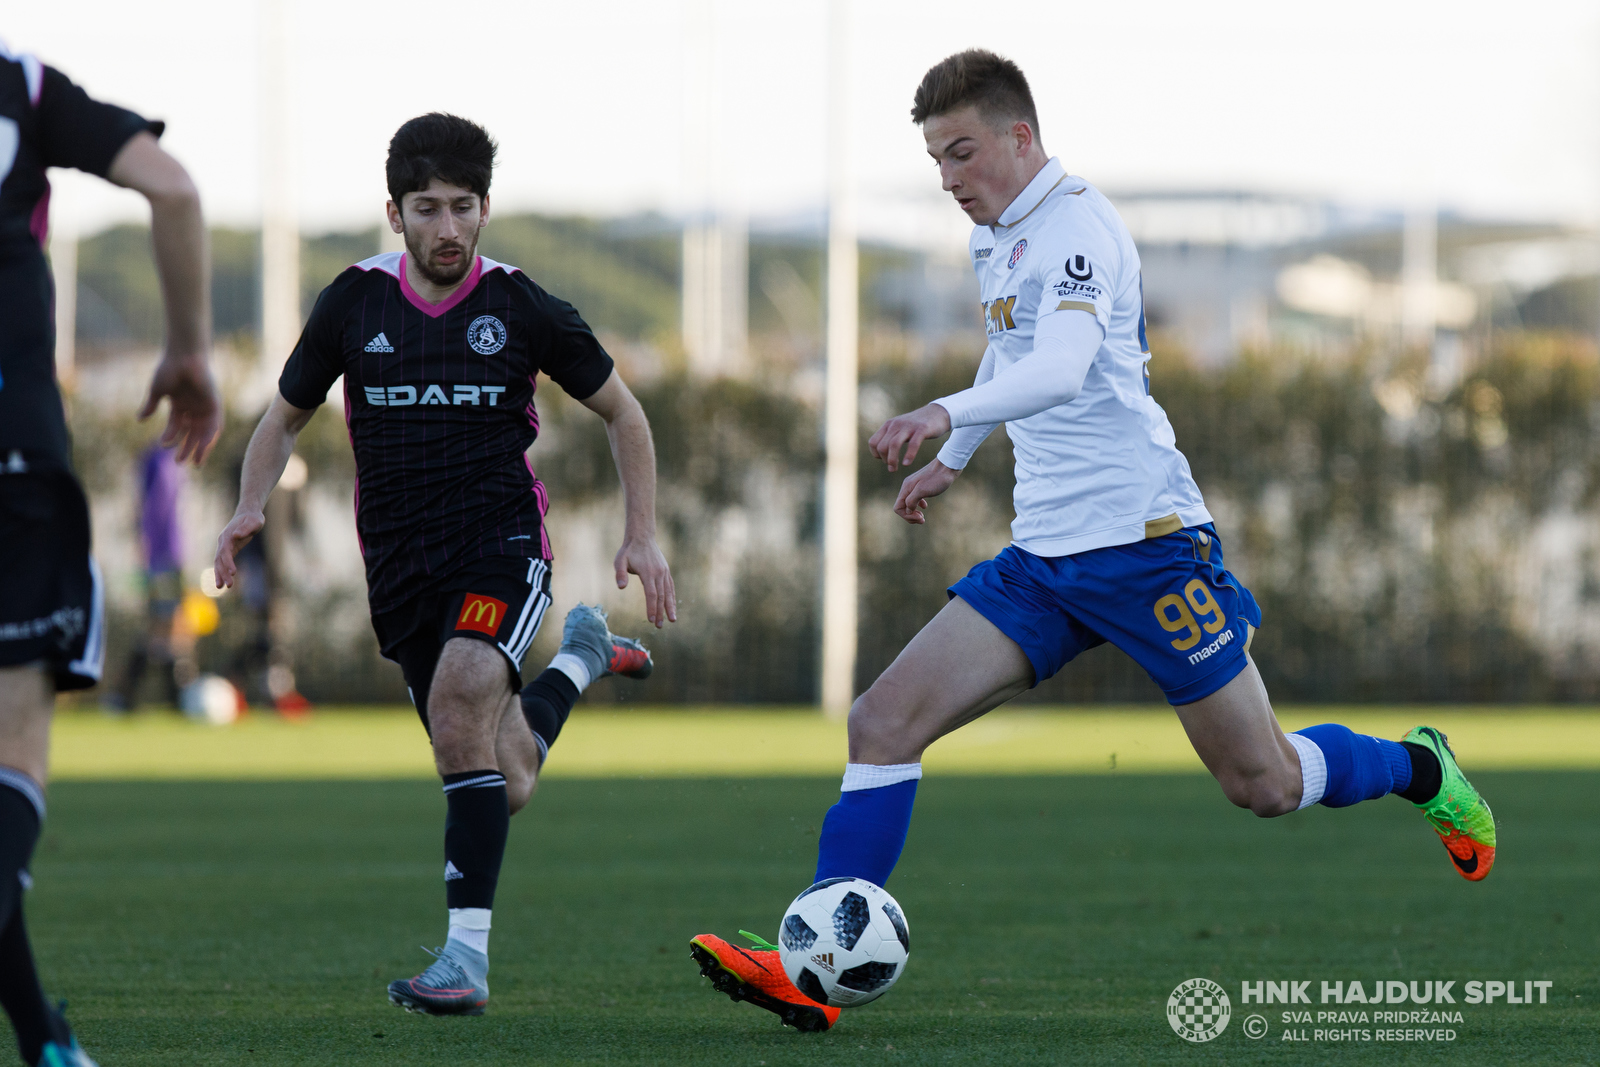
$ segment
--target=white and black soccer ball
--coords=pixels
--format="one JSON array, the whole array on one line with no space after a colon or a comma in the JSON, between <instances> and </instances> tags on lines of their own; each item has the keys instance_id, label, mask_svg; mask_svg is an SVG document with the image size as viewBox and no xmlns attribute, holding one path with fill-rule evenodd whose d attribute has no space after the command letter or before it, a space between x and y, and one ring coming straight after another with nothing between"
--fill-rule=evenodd
<instances>
[{"instance_id":1,"label":"white and black soccer ball","mask_svg":"<svg viewBox=\"0 0 1600 1067\"><path fill-rule=\"evenodd\" d=\"M781 961L788 976L800 991L818 1002L842 1008L864 1005L885 993L902 975L909 953L909 929L900 906L883 888L859 878L839 877L819 881L800 894L786 911L779 937Z\"/></svg>"}]
</instances>

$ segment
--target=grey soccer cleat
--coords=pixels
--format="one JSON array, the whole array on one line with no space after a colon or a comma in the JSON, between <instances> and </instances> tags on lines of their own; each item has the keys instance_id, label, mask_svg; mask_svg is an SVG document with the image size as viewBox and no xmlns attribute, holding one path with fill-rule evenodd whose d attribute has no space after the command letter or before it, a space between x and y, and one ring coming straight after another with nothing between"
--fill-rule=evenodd
<instances>
[{"instance_id":1,"label":"grey soccer cleat","mask_svg":"<svg viewBox=\"0 0 1600 1067\"><path fill-rule=\"evenodd\" d=\"M578 656L589 669L592 682L611 674L637 679L648 678L653 669L653 662L649 651L638 640L618 636L609 632L606 613L602 608L579 603L566 615L560 652Z\"/></svg>"},{"instance_id":2,"label":"grey soccer cleat","mask_svg":"<svg viewBox=\"0 0 1600 1067\"><path fill-rule=\"evenodd\" d=\"M436 960L417 977L392 982L388 987L389 1000L409 1011L435 1015L482 1015L485 1011L489 993L487 982L488 960L486 955L458 941L448 940L442 949L431 950Z\"/></svg>"}]
</instances>

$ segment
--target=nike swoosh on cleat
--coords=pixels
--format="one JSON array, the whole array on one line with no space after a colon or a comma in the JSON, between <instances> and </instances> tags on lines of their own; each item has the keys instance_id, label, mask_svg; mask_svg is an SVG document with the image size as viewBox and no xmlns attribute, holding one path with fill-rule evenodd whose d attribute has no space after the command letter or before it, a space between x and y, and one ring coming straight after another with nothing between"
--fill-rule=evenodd
<instances>
[{"instance_id":1,"label":"nike swoosh on cleat","mask_svg":"<svg viewBox=\"0 0 1600 1067\"><path fill-rule=\"evenodd\" d=\"M763 972L771 975L772 971L748 953L734 945L736 951L740 952L752 964L758 968Z\"/></svg>"},{"instance_id":2,"label":"nike swoosh on cleat","mask_svg":"<svg viewBox=\"0 0 1600 1067\"><path fill-rule=\"evenodd\" d=\"M1463 873L1473 873L1478 869L1479 859L1475 850L1469 859L1464 859L1456 855L1452 851L1450 854L1452 860Z\"/></svg>"}]
</instances>

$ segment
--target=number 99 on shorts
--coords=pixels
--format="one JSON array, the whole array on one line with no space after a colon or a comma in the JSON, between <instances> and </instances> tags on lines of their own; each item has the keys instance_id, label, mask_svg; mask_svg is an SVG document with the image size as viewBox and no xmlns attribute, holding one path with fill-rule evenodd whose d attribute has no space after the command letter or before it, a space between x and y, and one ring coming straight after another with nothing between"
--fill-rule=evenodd
<instances>
[{"instance_id":1,"label":"number 99 on shorts","mask_svg":"<svg viewBox=\"0 0 1600 1067\"><path fill-rule=\"evenodd\" d=\"M1191 649L1207 634L1214 635L1227 625L1226 615L1202 579L1194 578L1185 586L1182 594L1170 593L1157 600L1153 607L1154 616L1165 631L1181 635L1170 641L1173 648L1181 652Z\"/></svg>"}]
</instances>

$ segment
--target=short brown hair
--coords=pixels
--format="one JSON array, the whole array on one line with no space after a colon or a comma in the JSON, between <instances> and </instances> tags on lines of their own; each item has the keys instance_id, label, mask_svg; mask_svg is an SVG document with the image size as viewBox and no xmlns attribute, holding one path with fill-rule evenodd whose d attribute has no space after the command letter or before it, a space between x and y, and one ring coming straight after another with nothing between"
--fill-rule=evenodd
<instances>
[{"instance_id":1,"label":"short brown hair","mask_svg":"<svg viewBox=\"0 0 1600 1067\"><path fill-rule=\"evenodd\" d=\"M1040 136L1036 107L1026 77L1014 62L984 49L969 49L947 57L927 71L915 94L911 116L915 124L921 125L931 118L974 104L983 117L991 121L1006 123L1022 120L1028 123L1036 139Z\"/></svg>"},{"instance_id":2,"label":"short brown hair","mask_svg":"<svg viewBox=\"0 0 1600 1067\"><path fill-rule=\"evenodd\" d=\"M409 120L400 127L391 139L386 165L386 177L390 197L398 208L402 205L404 193L425 191L435 178L471 191L483 199L488 194L498 146L484 128L467 119L446 113L433 112Z\"/></svg>"}]
</instances>

